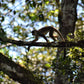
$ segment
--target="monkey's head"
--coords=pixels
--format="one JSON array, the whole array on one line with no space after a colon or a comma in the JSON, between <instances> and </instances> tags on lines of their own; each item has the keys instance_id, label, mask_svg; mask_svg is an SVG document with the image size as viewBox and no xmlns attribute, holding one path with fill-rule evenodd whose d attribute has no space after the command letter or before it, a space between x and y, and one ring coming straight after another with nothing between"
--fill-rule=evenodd
<instances>
[{"instance_id":1,"label":"monkey's head","mask_svg":"<svg viewBox=\"0 0 84 84\"><path fill-rule=\"evenodd\" d=\"M37 34L37 30L33 30L31 33L33 34L31 35L36 35Z\"/></svg>"}]
</instances>

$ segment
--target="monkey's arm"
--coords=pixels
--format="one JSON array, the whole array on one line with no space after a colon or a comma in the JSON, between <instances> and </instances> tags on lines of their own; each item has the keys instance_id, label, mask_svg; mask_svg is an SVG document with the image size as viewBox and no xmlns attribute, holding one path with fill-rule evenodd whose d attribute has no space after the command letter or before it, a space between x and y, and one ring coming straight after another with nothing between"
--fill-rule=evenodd
<instances>
[{"instance_id":1,"label":"monkey's arm","mask_svg":"<svg viewBox=\"0 0 84 84\"><path fill-rule=\"evenodd\" d=\"M32 43L38 40L38 36L35 36L35 39L30 43ZM29 51L31 46L28 46L28 51Z\"/></svg>"},{"instance_id":2,"label":"monkey's arm","mask_svg":"<svg viewBox=\"0 0 84 84\"><path fill-rule=\"evenodd\" d=\"M35 39L31 42L34 42L38 40L38 36L35 36Z\"/></svg>"},{"instance_id":3,"label":"monkey's arm","mask_svg":"<svg viewBox=\"0 0 84 84\"><path fill-rule=\"evenodd\" d=\"M45 35L41 35L41 37L43 37L48 43L49 41Z\"/></svg>"}]
</instances>

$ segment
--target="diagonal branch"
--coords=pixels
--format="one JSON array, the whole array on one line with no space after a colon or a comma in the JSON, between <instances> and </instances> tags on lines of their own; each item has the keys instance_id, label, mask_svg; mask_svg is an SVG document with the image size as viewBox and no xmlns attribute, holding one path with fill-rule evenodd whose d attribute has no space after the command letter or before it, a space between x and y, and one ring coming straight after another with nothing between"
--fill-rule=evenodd
<instances>
[{"instance_id":1,"label":"diagonal branch","mask_svg":"<svg viewBox=\"0 0 84 84\"><path fill-rule=\"evenodd\" d=\"M16 81L20 82L22 84L44 84L36 77L35 77L31 71L27 70L23 67L18 64L17 64L10 59L6 57L6 56L1 53L0 54L0 70L7 74L9 77Z\"/></svg>"}]
</instances>

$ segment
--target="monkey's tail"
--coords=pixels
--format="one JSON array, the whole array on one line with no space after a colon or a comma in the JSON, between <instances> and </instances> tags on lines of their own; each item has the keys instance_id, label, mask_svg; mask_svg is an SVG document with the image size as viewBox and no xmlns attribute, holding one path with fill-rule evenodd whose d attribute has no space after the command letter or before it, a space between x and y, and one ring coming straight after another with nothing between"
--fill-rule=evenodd
<instances>
[{"instance_id":1,"label":"monkey's tail","mask_svg":"<svg viewBox=\"0 0 84 84\"><path fill-rule=\"evenodd\" d=\"M59 31L55 29L55 30L59 35L64 42L65 42L65 40L62 35Z\"/></svg>"}]
</instances>

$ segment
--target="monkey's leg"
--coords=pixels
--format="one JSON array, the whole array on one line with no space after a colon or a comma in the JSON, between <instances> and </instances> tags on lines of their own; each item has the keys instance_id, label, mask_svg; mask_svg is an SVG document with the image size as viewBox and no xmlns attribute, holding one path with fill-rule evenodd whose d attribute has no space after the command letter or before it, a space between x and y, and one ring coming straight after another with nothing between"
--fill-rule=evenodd
<instances>
[{"instance_id":1,"label":"monkey's leg","mask_svg":"<svg viewBox=\"0 0 84 84\"><path fill-rule=\"evenodd\" d=\"M56 40L54 36L53 35L53 31L50 31L49 35L54 41L55 43Z\"/></svg>"},{"instance_id":2,"label":"monkey's leg","mask_svg":"<svg viewBox=\"0 0 84 84\"><path fill-rule=\"evenodd\" d=\"M49 41L45 35L41 35L41 37L43 37L48 43Z\"/></svg>"}]
</instances>

